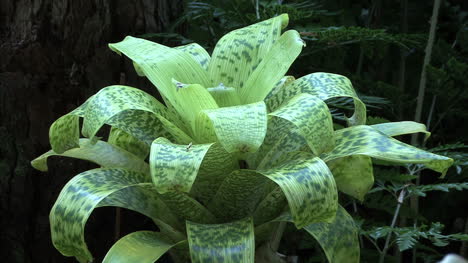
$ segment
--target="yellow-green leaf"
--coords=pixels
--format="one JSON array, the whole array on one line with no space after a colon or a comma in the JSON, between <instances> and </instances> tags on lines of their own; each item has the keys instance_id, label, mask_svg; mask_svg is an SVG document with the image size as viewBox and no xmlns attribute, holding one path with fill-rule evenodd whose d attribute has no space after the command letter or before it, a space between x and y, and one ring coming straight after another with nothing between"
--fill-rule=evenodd
<instances>
[{"instance_id":1,"label":"yellow-green leaf","mask_svg":"<svg viewBox=\"0 0 468 263\"><path fill-rule=\"evenodd\" d=\"M423 164L427 167L444 175L447 170L452 164L453 160L449 158L427 152L394 139L384 134L369 126L361 125L339 130L335 132L336 146L334 150L321 156L323 160L328 161L347 156L356 155L364 155L383 160L402 164L407 163Z\"/></svg>"},{"instance_id":2,"label":"yellow-green leaf","mask_svg":"<svg viewBox=\"0 0 468 263\"><path fill-rule=\"evenodd\" d=\"M216 86L222 83L227 86L235 88L240 95L244 87L248 78L266 56L280 36L282 28L286 27L288 20L288 16L285 14L239 29L233 31L223 36L218 42L213 52L210 64L208 70L211 81L211 86Z\"/></svg>"},{"instance_id":3,"label":"yellow-green leaf","mask_svg":"<svg viewBox=\"0 0 468 263\"><path fill-rule=\"evenodd\" d=\"M150 157L150 166L152 179L159 193L165 193L169 191L176 191L189 192L196 178L200 166L206 153L213 144L180 145L171 143L170 141L164 138L158 138L152 143Z\"/></svg>"},{"instance_id":4,"label":"yellow-green leaf","mask_svg":"<svg viewBox=\"0 0 468 263\"><path fill-rule=\"evenodd\" d=\"M270 115L282 118L294 124L300 134L307 142L312 152L316 155L329 151L334 148L335 143L334 138L333 124L331 115L327 106L323 101L309 94L300 94L291 99L269 115Z\"/></svg>"},{"instance_id":5,"label":"yellow-green leaf","mask_svg":"<svg viewBox=\"0 0 468 263\"><path fill-rule=\"evenodd\" d=\"M296 227L301 228L315 222L331 221L335 215L338 203L338 196L335 182L333 176L325 163L319 158L305 152L293 152L284 157L282 161L275 167L265 170L258 171L266 176L280 186L286 196Z\"/></svg>"},{"instance_id":6,"label":"yellow-green leaf","mask_svg":"<svg viewBox=\"0 0 468 263\"><path fill-rule=\"evenodd\" d=\"M91 161L103 167L112 168L123 168L125 169L149 174L149 167L146 162L133 154L122 149L102 141L97 141L97 143L93 143L88 139L79 139L79 148L74 148L60 154L55 152L52 150L45 153L33 160L30 164L35 168L44 172L48 170L47 163L47 159L51 156L61 156L74 158Z\"/></svg>"},{"instance_id":7,"label":"yellow-green leaf","mask_svg":"<svg viewBox=\"0 0 468 263\"><path fill-rule=\"evenodd\" d=\"M252 73L246 82L245 87L240 90L240 97L243 104L262 101L286 73L291 65L300 53L305 43L300 37L299 33L294 30L284 32L271 48Z\"/></svg>"},{"instance_id":8,"label":"yellow-green leaf","mask_svg":"<svg viewBox=\"0 0 468 263\"><path fill-rule=\"evenodd\" d=\"M219 142L229 153L238 152L246 153L249 152L254 152L259 148L263 141L266 133L267 125L267 114L264 102L258 102L258 103L208 110L203 111L211 121L213 129Z\"/></svg>"},{"instance_id":9,"label":"yellow-green leaf","mask_svg":"<svg viewBox=\"0 0 468 263\"><path fill-rule=\"evenodd\" d=\"M370 157L361 155L352 155L333 160L327 163L335 179L338 189L342 192L354 197L359 200L363 201L365 194L372 188L374 181L372 161Z\"/></svg>"},{"instance_id":10,"label":"yellow-green leaf","mask_svg":"<svg viewBox=\"0 0 468 263\"><path fill-rule=\"evenodd\" d=\"M170 249L178 244L169 240L159 233L150 231L139 231L128 234L120 239L113 245L104 258L103 263L128 263L132 262L145 263L153 263L163 255Z\"/></svg>"},{"instance_id":11,"label":"yellow-green leaf","mask_svg":"<svg viewBox=\"0 0 468 263\"><path fill-rule=\"evenodd\" d=\"M187 221L187 231L192 263L220 262L227 263L250 263L254 262L254 258L255 248L253 223L251 217L238 221L222 224L200 224Z\"/></svg>"}]
</instances>

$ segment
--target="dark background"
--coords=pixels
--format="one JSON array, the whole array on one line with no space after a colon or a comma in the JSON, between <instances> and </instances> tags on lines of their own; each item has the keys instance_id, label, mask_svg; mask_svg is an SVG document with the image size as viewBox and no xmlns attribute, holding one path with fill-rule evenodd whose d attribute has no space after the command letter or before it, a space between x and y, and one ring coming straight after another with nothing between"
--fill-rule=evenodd
<instances>
[{"instance_id":1,"label":"dark background","mask_svg":"<svg viewBox=\"0 0 468 263\"><path fill-rule=\"evenodd\" d=\"M163 31L183 9L182 0L165 0L161 1L143 0L94 1L86 0L0 0L0 205L0 262L76 262L71 258L66 258L53 248L50 237L48 214L61 189L69 179L78 173L93 167L88 163L62 158L50 158L50 172L44 173L31 169L30 161L50 148L48 141L48 128L54 120L78 106L87 98L105 86L119 83L121 71L127 74L127 84L155 92L142 78L137 79L131 64L124 62L107 47L108 43L121 41L125 36ZM113 241L114 208L96 210L88 224L87 237L91 251L95 252L98 262Z\"/></svg>"}]
</instances>

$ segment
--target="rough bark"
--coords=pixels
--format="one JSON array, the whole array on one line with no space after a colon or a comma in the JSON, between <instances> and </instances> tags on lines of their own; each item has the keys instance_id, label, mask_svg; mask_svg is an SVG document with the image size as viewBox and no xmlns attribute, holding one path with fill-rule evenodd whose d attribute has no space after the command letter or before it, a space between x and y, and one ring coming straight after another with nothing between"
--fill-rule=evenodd
<instances>
[{"instance_id":1,"label":"rough bark","mask_svg":"<svg viewBox=\"0 0 468 263\"><path fill-rule=\"evenodd\" d=\"M0 5L0 194L0 249L3 262L75 262L74 259L64 258L51 245L48 214L60 190L72 176L93 166L82 162L54 157L50 162L50 171L46 174L33 170L29 163L35 157L49 149L48 138L48 128L53 121L77 106L101 88L119 82L120 71L126 72L127 80L130 85L154 92L148 83L134 74L130 63L124 62L107 48L107 43L120 41L127 35L137 35L150 32L162 32L182 9L182 0L94 0L1 0ZM88 232L90 249L97 255L97 263L111 244L113 237L112 215L101 217L109 212L113 213L112 209L101 209L90 219Z\"/></svg>"}]
</instances>

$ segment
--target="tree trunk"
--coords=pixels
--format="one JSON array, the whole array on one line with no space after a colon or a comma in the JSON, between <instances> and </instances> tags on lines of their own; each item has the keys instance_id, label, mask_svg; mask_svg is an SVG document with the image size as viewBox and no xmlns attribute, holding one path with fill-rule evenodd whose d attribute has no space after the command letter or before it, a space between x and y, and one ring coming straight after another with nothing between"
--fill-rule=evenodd
<instances>
[{"instance_id":1,"label":"tree trunk","mask_svg":"<svg viewBox=\"0 0 468 263\"><path fill-rule=\"evenodd\" d=\"M2 262L77 262L73 259L63 257L53 248L50 238L48 214L62 187L73 176L94 166L82 162L63 158L51 158L50 171L46 174L33 170L30 165L31 160L49 149L48 138L48 128L54 120L81 104L90 96L105 86L119 83L120 72L125 72L128 84L155 93L146 80L136 76L130 63L126 62L108 49L107 43L120 41L127 35L138 35L143 33L163 31L182 10L182 0L94 0L1 0L0 5L0 191L0 237ZM96 257L96 262L101 262L103 256L113 241L113 209L99 209L88 224L87 239L90 249Z\"/></svg>"}]
</instances>

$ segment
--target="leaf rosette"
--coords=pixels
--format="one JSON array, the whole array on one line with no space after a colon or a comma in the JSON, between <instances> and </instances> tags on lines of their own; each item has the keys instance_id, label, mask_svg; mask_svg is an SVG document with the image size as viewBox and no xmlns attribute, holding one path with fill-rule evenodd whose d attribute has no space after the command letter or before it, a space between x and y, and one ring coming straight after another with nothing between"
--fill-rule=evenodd
<instances>
[{"instance_id":1,"label":"leaf rosette","mask_svg":"<svg viewBox=\"0 0 468 263\"><path fill-rule=\"evenodd\" d=\"M220 39L211 55L196 43L172 48L135 37L126 37L123 41L108 45L112 50L132 60L138 74L149 79L163 98L163 103L141 90L121 85L109 86L95 94L79 107L55 121L50 128L51 150L33 161L32 166L43 171L47 170L47 157L54 155L85 159L99 164L102 168L83 172L72 179L62 190L50 214L52 238L55 247L65 256L74 256L81 262L90 262L93 258L84 240L84 226L93 209L102 206L114 206L134 210L151 218L161 232L141 231L122 237L109 251L103 262L153 262L166 252L190 256L192 262L254 262L256 249L269 240L264 237L279 220L289 222L311 234L322 247L329 262L359 262L359 247L356 228L351 217L338 203L338 190L361 201L373 183L372 158L397 164L418 163L443 174L452 163L451 159L424 151L391 138L397 135L426 131L423 125L411 122L366 126L366 107L346 77L329 73L313 73L296 79L285 75L303 48L304 42L295 30L281 31L288 25L288 16L284 14L231 32ZM351 98L354 102L354 114L346 119L349 127L335 131L327 100L339 97ZM107 142L95 136L104 124L112 127ZM85 138L80 139L79 118L84 120L80 131Z\"/></svg>"}]
</instances>

